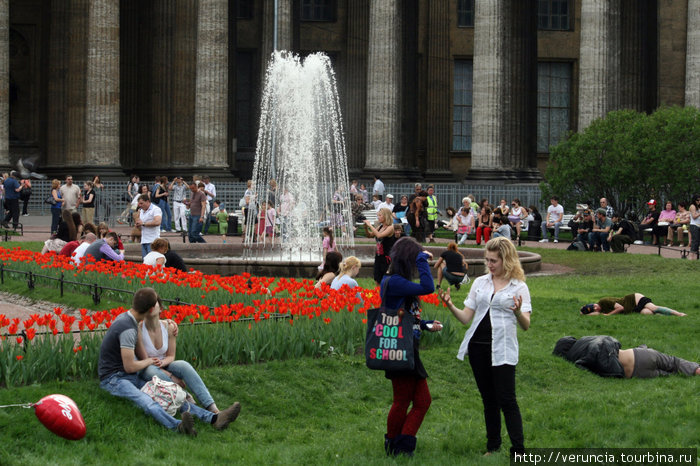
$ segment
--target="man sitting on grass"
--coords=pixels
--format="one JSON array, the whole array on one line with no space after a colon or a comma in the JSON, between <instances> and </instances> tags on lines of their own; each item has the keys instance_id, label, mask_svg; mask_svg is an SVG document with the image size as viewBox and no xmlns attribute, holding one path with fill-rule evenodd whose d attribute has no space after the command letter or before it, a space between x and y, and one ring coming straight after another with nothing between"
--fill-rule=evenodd
<instances>
[{"instance_id":1,"label":"man sitting on grass","mask_svg":"<svg viewBox=\"0 0 700 466\"><path fill-rule=\"evenodd\" d=\"M135 347L137 342L138 324L151 314L160 312L160 301L155 290L151 288L143 288L135 292L131 309L121 314L115 319L105 335L100 350L98 369L100 387L115 396L128 399L161 424L169 429L192 436L197 436L192 415L222 431L237 417L240 408L235 405L219 413L215 414L187 401L180 407L181 421L168 414L161 406L148 395L140 390L147 382L139 378L138 372L154 364L159 364L158 357L138 361L135 357Z\"/></svg>"},{"instance_id":2,"label":"man sitting on grass","mask_svg":"<svg viewBox=\"0 0 700 466\"><path fill-rule=\"evenodd\" d=\"M635 378L651 378L679 373L690 376L700 375L700 364L662 353L643 345L630 349L621 349L621 344L614 337L603 335L601 336L588 336L577 339L571 336L567 336L558 340L554 349L553 354L575 363L577 367L591 371L603 377Z\"/></svg>"}]
</instances>

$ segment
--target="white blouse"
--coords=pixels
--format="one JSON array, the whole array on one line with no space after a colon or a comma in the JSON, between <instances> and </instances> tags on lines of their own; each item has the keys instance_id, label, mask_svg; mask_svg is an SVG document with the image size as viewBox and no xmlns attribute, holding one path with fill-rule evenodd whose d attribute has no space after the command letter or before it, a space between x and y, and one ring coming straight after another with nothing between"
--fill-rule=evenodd
<instances>
[{"instance_id":1,"label":"white blouse","mask_svg":"<svg viewBox=\"0 0 700 466\"><path fill-rule=\"evenodd\" d=\"M511 308L514 304L513 296L522 296L521 312L532 312L531 299L526 283L516 279L511 279L509 283L491 298L494 293L494 287L491 273L476 278L463 305L476 311L471 325L466 333L457 355L458 359L463 360L468 351L468 345L471 338L489 309L489 313L492 330L492 366L507 365L516 365L518 361L517 319Z\"/></svg>"},{"instance_id":2,"label":"white blouse","mask_svg":"<svg viewBox=\"0 0 700 466\"><path fill-rule=\"evenodd\" d=\"M148 357L155 357L161 360L163 360L166 356L168 348L168 331L167 326L164 322L160 322L160 324L162 335L162 345L160 349L156 349L150 337L148 330L144 327L141 334L142 336L142 341L145 350Z\"/></svg>"}]
</instances>

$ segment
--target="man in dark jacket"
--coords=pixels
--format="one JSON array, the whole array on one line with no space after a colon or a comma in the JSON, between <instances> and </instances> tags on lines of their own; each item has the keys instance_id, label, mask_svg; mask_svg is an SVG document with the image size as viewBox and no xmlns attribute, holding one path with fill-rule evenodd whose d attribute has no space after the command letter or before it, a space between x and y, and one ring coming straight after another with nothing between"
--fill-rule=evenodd
<instances>
[{"instance_id":1,"label":"man in dark jacket","mask_svg":"<svg viewBox=\"0 0 700 466\"><path fill-rule=\"evenodd\" d=\"M564 337L557 341L553 353L575 363L577 367L589 370L603 377L650 378L678 373L690 376L695 375L700 375L700 364L662 353L643 345L636 348L621 350L621 344L614 337L603 335L601 336L588 336L577 339L570 336Z\"/></svg>"}]
</instances>

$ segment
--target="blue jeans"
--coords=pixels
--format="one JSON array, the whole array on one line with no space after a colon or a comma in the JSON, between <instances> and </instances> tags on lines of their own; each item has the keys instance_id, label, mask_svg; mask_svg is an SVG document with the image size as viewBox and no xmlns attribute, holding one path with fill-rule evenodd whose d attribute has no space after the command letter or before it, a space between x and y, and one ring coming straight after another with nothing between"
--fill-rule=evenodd
<instances>
[{"instance_id":1,"label":"blue jeans","mask_svg":"<svg viewBox=\"0 0 700 466\"><path fill-rule=\"evenodd\" d=\"M202 230L204 234L208 234L209 230L209 227L212 219L210 214L206 214L208 215L205 215L205 222ZM213 211L213 200L209 200L211 201L208 201L210 208L210 213L212 209Z\"/></svg>"},{"instance_id":2,"label":"blue jeans","mask_svg":"<svg viewBox=\"0 0 700 466\"><path fill-rule=\"evenodd\" d=\"M141 246L142 254L142 258L144 258L151 250L150 245L151 247L151 243L142 243Z\"/></svg>"},{"instance_id":3,"label":"blue jeans","mask_svg":"<svg viewBox=\"0 0 700 466\"><path fill-rule=\"evenodd\" d=\"M176 360L166 367L165 369L184 381L189 391L193 392L195 396L199 401L203 408L208 408L214 401L203 381L196 371L188 362L181 360ZM152 379L154 375L163 380L172 381L171 378L160 368L152 365L140 372L140 377L147 381Z\"/></svg>"},{"instance_id":4,"label":"blue jeans","mask_svg":"<svg viewBox=\"0 0 700 466\"><path fill-rule=\"evenodd\" d=\"M131 401L162 425L171 430L175 430L181 421L171 416L156 402L151 397L140 390L146 383L136 374L127 374L123 372L116 372L100 382L100 387L115 396L127 399ZM214 414L204 409L192 404L185 402L180 409L180 412L188 412L205 422L210 423Z\"/></svg>"},{"instance_id":5,"label":"blue jeans","mask_svg":"<svg viewBox=\"0 0 700 466\"><path fill-rule=\"evenodd\" d=\"M51 234L52 234L56 232L61 219L61 208L55 208L53 207L49 210L51 210L52 219L51 224Z\"/></svg>"},{"instance_id":6,"label":"blue jeans","mask_svg":"<svg viewBox=\"0 0 700 466\"><path fill-rule=\"evenodd\" d=\"M160 200L158 206L161 210L163 215L162 217L161 228L168 232L172 231L172 215L170 207L168 201Z\"/></svg>"},{"instance_id":7,"label":"blue jeans","mask_svg":"<svg viewBox=\"0 0 700 466\"><path fill-rule=\"evenodd\" d=\"M602 250L606 251L610 251L610 246L607 240L608 233L600 232L589 232L589 239L590 247L592 248L595 246L600 246Z\"/></svg>"},{"instance_id":8,"label":"blue jeans","mask_svg":"<svg viewBox=\"0 0 700 466\"><path fill-rule=\"evenodd\" d=\"M192 216L189 218L188 231L188 235L190 243L207 243L200 235L201 229L203 224L199 222L199 218L196 216Z\"/></svg>"},{"instance_id":9,"label":"blue jeans","mask_svg":"<svg viewBox=\"0 0 700 466\"><path fill-rule=\"evenodd\" d=\"M542 237L545 240L548 236L548 231L547 222L543 221L541 225ZM559 233L560 227L562 224L562 222L555 222L554 225L554 239L558 240Z\"/></svg>"}]
</instances>

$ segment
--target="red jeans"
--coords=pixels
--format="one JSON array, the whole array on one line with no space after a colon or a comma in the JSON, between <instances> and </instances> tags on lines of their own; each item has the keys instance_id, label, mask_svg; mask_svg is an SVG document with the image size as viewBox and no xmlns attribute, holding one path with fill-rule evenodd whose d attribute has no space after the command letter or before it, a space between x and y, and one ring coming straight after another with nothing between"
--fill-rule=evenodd
<instances>
[{"instance_id":1,"label":"red jeans","mask_svg":"<svg viewBox=\"0 0 700 466\"><path fill-rule=\"evenodd\" d=\"M397 377L392 379L393 395L393 403L389 412L387 420L387 438L394 438L400 435L409 435L415 437L429 408L431 401L431 397L426 379L420 379L413 377ZM413 403L412 408L408 412L409 404Z\"/></svg>"},{"instance_id":2,"label":"red jeans","mask_svg":"<svg viewBox=\"0 0 700 466\"><path fill-rule=\"evenodd\" d=\"M477 228L476 233L476 244L481 244L481 239L483 233L484 240L484 243L488 242L490 238L492 230L492 228L491 227L479 225Z\"/></svg>"}]
</instances>

